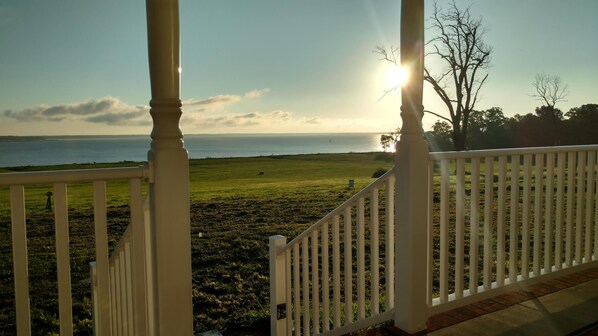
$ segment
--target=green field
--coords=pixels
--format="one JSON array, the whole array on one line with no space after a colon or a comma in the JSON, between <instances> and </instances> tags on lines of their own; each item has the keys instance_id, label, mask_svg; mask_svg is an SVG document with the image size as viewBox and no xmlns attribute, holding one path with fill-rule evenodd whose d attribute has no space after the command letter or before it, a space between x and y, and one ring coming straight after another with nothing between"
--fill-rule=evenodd
<instances>
[{"instance_id":1,"label":"green field","mask_svg":"<svg viewBox=\"0 0 598 336\"><path fill-rule=\"evenodd\" d=\"M378 168L388 169L392 166L391 156L378 153L359 154L329 154L190 160L191 221L193 276L193 296L196 332L217 329L227 334L235 334L253 332L257 335L266 333L268 328L268 236L281 234L292 238L373 180L372 175ZM56 279L53 216L52 212L45 210L46 192L51 191L51 185L37 185L26 188L31 305L33 328L37 334L50 334L58 332ZM69 208L75 327L78 334L88 334L91 327L88 262L94 260L93 217L91 210L91 184L69 185ZM0 322L0 334L13 334L15 330L8 188L0 186ZM128 223L128 185L126 181L108 183L108 200L109 236L112 246L116 243ZM120 163L115 164L36 167L0 168L0 172L93 168L112 166L134 166L140 163ZM348 189L348 179L355 180L355 189Z\"/></svg>"}]
</instances>

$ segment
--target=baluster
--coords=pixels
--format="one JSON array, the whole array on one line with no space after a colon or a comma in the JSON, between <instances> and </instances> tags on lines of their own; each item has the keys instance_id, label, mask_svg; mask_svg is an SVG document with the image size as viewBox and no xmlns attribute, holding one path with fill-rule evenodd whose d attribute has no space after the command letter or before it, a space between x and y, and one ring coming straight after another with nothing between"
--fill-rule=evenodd
<instances>
[{"instance_id":1,"label":"baluster","mask_svg":"<svg viewBox=\"0 0 598 336\"><path fill-rule=\"evenodd\" d=\"M93 186L94 229L95 237L96 259L97 289L97 295L98 299L97 304L98 311L96 312L97 320L93 321L99 330L99 336L108 332L110 326L109 299L109 271L108 258L109 254L108 249L106 195L106 183L103 181L94 181Z\"/></svg>"},{"instance_id":2,"label":"baluster","mask_svg":"<svg viewBox=\"0 0 598 336\"><path fill-rule=\"evenodd\" d=\"M24 190L24 186L10 186L10 193L11 220L12 238L15 302L15 310L17 326L17 333L20 335L31 335L29 285L28 272L27 240Z\"/></svg>"},{"instance_id":3,"label":"baluster","mask_svg":"<svg viewBox=\"0 0 598 336\"><path fill-rule=\"evenodd\" d=\"M471 161L471 198L470 221L470 280L469 289L471 294L474 294L478 292L478 283L479 247L479 181L480 177L479 172L479 166L480 162L479 158L473 158Z\"/></svg>"},{"instance_id":4,"label":"baluster","mask_svg":"<svg viewBox=\"0 0 598 336\"><path fill-rule=\"evenodd\" d=\"M533 251L533 272L534 276L539 276L541 267L541 252L542 237L541 233L542 221L542 201L543 177L544 166L543 159L543 154L535 154L535 186L534 209L534 228Z\"/></svg>"},{"instance_id":5,"label":"baluster","mask_svg":"<svg viewBox=\"0 0 598 336\"><path fill-rule=\"evenodd\" d=\"M121 246L117 246L113 252L114 260L114 268L113 268L115 284L115 300L116 314L115 319L117 335L121 335L124 334L123 328L123 318L122 293L123 287L122 289L120 266L120 255L118 250Z\"/></svg>"},{"instance_id":6,"label":"baluster","mask_svg":"<svg viewBox=\"0 0 598 336\"><path fill-rule=\"evenodd\" d=\"M586 152L580 151L577 156L577 184L576 189L577 193L576 210L575 215L576 219L575 236L575 264L579 266L582 262L582 239L584 207L584 201L585 180Z\"/></svg>"},{"instance_id":7,"label":"baluster","mask_svg":"<svg viewBox=\"0 0 598 336\"><path fill-rule=\"evenodd\" d=\"M371 297L372 315L376 315L379 314L379 284L380 280L379 273L379 199L379 188L373 188L370 201L370 211L371 233L370 251L371 259L371 270L372 274L371 279Z\"/></svg>"},{"instance_id":8,"label":"baluster","mask_svg":"<svg viewBox=\"0 0 598 336\"><path fill-rule=\"evenodd\" d=\"M464 209L465 205L464 200L465 196L464 159L461 158L456 161L456 172L457 176L456 185L456 235L455 260L455 297L458 299L462 298L464 285L463 286L464 260Z\"/></svg>"},{"instance_id":9,"label":"baluster","mask_svg":"<svg viewBox=\"0 0 598 336\"><path fill-rule=\"evenodd\" d=\"M592 220L593 198L595 197L594 190L594 180L595 158L595 152L591 150L588 154L588 162L587 169L585 172L587 179L586 207L585 220L585 261L586 263L591 261L592 250L591 243L592 228L593 224Z\"/></svg>"},{"instance_id":10,"label":"baluster","mask_svg":"<svg viewBox=\"0 0 598 336\"><path fill-rule=\"evenodd\" d=\"M394 199L395 175L390 175L387 181L385 189L386 189L385 197L386 201L386 211L385 215L386 219L385 227L386 231L386 258L385 265L386 287L386 300L387 302L386 311L388 311L394 307L394 283L395 279L394 274L394 238L395 234L394 221Z\"/></svg>"},{"instance_id":11,"label":"baluster","mask_svg":"<svg viewBox=\"0 0 598 336\"><path fill-rule=\"evenodd\" d=\"M124 259L123 259L125 275L126 287L126 301L127 313L128 335L135 335L134 326L135 328L135 317L133 314L134 309L133 304L134 293L133 290L133 279L131 249L131 239L130 234L126 240L123 251L124 251ZM141 315L144 312L137 312Z\"/></svg>"},{"instance_id":12,"label":"baluster","mask_svg":"<svg viewBox=\"0 0 598 336\"><path fill-rule=\"evenodd\" d=\"M117 335L119 334L117 321L119 317L118 311L117 296L117 281L115 263L115 258L110 258L109 264L110 276L110 304L111 310L110 308L111 331L111 335Z\"/></svg>"},{"instance_id":13,"label":"baluster","mask_svg":"<svg viewBox=\"0 0 598 336\"><path fill-rule=\"evenodd\" d=\"M448 299L448 222L449 182L449 164L448 160L441 160L441 183L440 206L440 301L445 303Z\"/></svg>"},{"instance_id":14,"label":"baluster","mask_svg":"<svg viewBox=\"0 0 598 336\"><path fill-rule=\"evenodd\" d=\"M318 234L317 230L313 230L311 234L311 250L312 290L312 311L313 333L318 335L320 331L319 314L320 310L319 299L319 274L318 269L319 265L318 260L319 253L318 252Z\"/></svg>"},{"instance_id":15,"label":"baluster","mask_svg":"<svg viewBox=\"0 0 598 336\"><path fill-rule=\"evenodd\" d=\"M592 259L597 260L598 258L598 194L594 199L594 212L593 216L594 220L594 253L593 252L594 258ZM598 176L596 176L595 179L595 184L594 189L597 193L598 191ZM598 168L598 165L595 165L595 169L591 171L592 176L593 175L597 173L596 168Z\"/></svg>"},{"instance_id":16,"label":"baluster","mask_svg":"<svg viewBox=\"0 0 598 336\"><path fill-rule=\"evenodd\" d=\"M97 276L96 261L91 261L93 262L89 262L90 270L91 292L91 298L92 302L91 309L92 309L91 316L93 322L94 320L93 327L93 335L100 335L100 327L97 321L101 320L98 315L99 310L98 305L99 300L98 296L97 283ZM108 333L109 333L108 329L103 329Z\"/></svg>"},{"instance_id":17,"label":"baluster","mask_svg":"<svg viewBox=\"0 0 598 336\"><path fill-rule=\"evenodd\" d=\"M544 231L545 229L544 262L544 268L545 272L552 272L553 259L553 209L554 187L553 183L554 177L554 162L555 158L554 153L547 153L546 170L546 194L545 198L546 202L545 215L545 224Z\"/></svg>"},{"instance_id":18,"label":"baluster","mask_svg":"<svg viewBox=\"0 0 598 336\"><path fill-rule=\"evenodd\" d=\"M521 271L523 279L529 279L529 253L530 235L529 231L530 223L530 195L531 173L531 154L524 154L524 164L523 194L522 225L522 260Z\"/></svg>"},{"instance_id":19,"label":"baluster","mask_svg":"<svg viewBox=\"0 0 598 336\"><path fill-rule=\"evenodd\" d=\"M294 303L294 325L295 335L298 336L301 334L301 307L300 284L300 260L299 255L300 251L299 247L299 241L293 245L293 279L294 297L293 295Z\"/></svg>"},{"instance_id":20,"label":"baluster","mask_svg":"<svg viewBox=\"0 0 598 336\"><path fill-rule=\"evenodd\" d=\"M119 247L119 251L118 252L119 256L118 261L119 272L120 292L121 317L120 321L123 335L127 335L128 325L129 319L127 314L128 312L127 291L128 291L126 279L125 260L125 252L126 238Z\"/></svg>"},{"instance_id":21,"label":"baluster","mask_svg":"<svg viewBox=\"0 0 598 336\"><path fill-rule=\"evenodd\" d=\"M55 202L56 255L57 264L59 309L60 331L60 335L72 335L73 331L71 286L70 271L69 242L68 212L67 201L67 186L63 183L56 183L53 187Z\"/></svg>"},{"instance_id":22,"label":"baluster","mask_svg":"<svg viewBox=\"0 0 598 336\"><path fill-rule=\"evenodd\" d=\"M365 231L364 198L362 197L358 199L357 206L357 231L356 235L357 243L357 284L358 314L357 319L360 320L365 319Z\"/></svg>"},{"instance_id":23,"label":"baluster","mask_svg":"<svg viewBox=\"0 0 598 336\"><path fill-rule=\"evenodd\" d=\"M555 229L555 262L556 270L561 270L563 265L563 256L562 252L563 242L563 231L562 226L563 220L564 198L565 167L566 157L566 152L559 152L557 156L557 180L556 203L556 209L555 220L556 224Z\"/></svg>"},{"instance_id":24,"label":"baluster","mask_svg":"<svg viewBox=\"0 0 598 336\"><path fill-rule=\"evenodd\" d=\"M339 216L335 215L333 218L333 274L333 291L334 323L334 328L337 328L341 326L341 308L340 301L341 296L340 285L341 278L340 265L340 244L339 221Z\"/></svg>"},{"instance_id":25,"label":"baluster","mask_svg":"<svg viewBox=\"0 0 598 336\"><path fill-rule=\"evenodd\" d=\"M509 278L511 283L517 282L518 268L517 264L518 260L519 224L518 226L519 210L519 165L520 155L513 155L511 158L511 177L510 181L511 185L510 194L510 228L509 232L510 236L509 261Z\"/></svg>"},{"instance_id":26,"label":"baluster","mask_svg":"<svg viewBox=\"0 0 598 336\"><path fill-rule=\"evenodd\" d=\"M140 179L131 179L129 182L129 187L131 226L130 242L131 246L131 268L132 292L134 296L133 313L134 327L136 335L143 335L148 334L147 328L148 304L146 297L148 292L147 279L149 273L146 267L146 258L148 249L146 245L145 238L147 233L144 216L141 181Z\"/></svg>"},{"instance_id":27,"label":"baluster","mask_svg":"<svg viewBox=\"0 0 598 336\"><path fill-rule=\"evenodd\" d=\"M293 305L292 296L292 289L293 291L292 282L292 269L291 258L292 250L287 247L285 251L285 280L286 312L286 331L288 335L292 334L293 321L292 310Z\"/></svg>"},{"instance_id":28,"label":"baluster","mask_svg":"<svg viewBox=\"0 0 598 336\"><path fill-rule=\"evenodd\" d=\"M323 303L322 301L323 309L323 332L329 331L330 320L329 311L329 307L330 303L329 298L330 294L329 277L329 235L328 231L329 223L328 221L323 223L321 236L322 246L322 294Z\"/></svg>"},{"instance_id":29,"label":"baluster","mask_svg":"<svg viewBox=\"0 0 598 336\"><path fill-rule=\"evenodd\" d=\"M304 308L303 306L303 335L310 335L310 305L309 278L309 237L307 236L302 239L302 274L303 278L302 280L303 289L302 291Z\"/></svg>"},{"instance_id":30,"label":"baluster","mask_svg":"<svg viewBox=\"0 0 598 336\"><path fill-rule=\"evenodd\" d=\"M492 260L492 221L493 199L493 178L494 180L493 167L494 161L492 157L485 157L485 175L484 198L484 247L483 270L483 278L484 276L483 285L485 290L489 290L491 288Z\"/></svg>"},{"instance_id":31,"label":"baluster","mask_svg":"<svg viewBox=\"0 0 598 336\"><path fill-rule=\"evenodd\" d=\"M575 171L574 165L575 166L576 153L569 152L567 155L567 184L566 223L565 246L565 264L567 268L572 266L572 247L573 239L572 241L573 223L573 199L574 201L573 195L575 187L574 179Z\"/></svg>"},{"instance_id":32,"label":"baluster","mask_svg":"<svg viewBox=\"0 0 598 336\"><path fill-rule=\"evenodd\" d=\"M428 307L432 307L433 297L433 269L434 265L433 254L433 246L434 248L433 239L433 217L434 195L434 171L435 161L428 161L428 209L427 232L428 255L427 262L427 301Z\"/></svg>"},{"instance_id":33,"label":"baluster","mask_svg":"<svg viewBox=\"0 0 598 336\"><path fill-rule=\"evenodd\" d=\"M505 277L505 252L506 248L505 243L505 223L506 201L505 191L506 191L506 156L500 156L498 160L498 198L497 221L497 260L496 277L498 286L503 286Z\"/></svg>"},{"instance_id":34,"label":"baluster","mask_svg":"<svg viewBox=\"0 0 598 336\"><path fill-rule=\"evenodd\" d=\"M351 207L349 206L345 209L344 216L344 248L345 256L344 254L345 289L344 293L345 299L345 325L353 322L352 301L352 236L351 234L352 230L351 211Z\"/></svg>"},{"instance_id":35,"label":"baluster","mask_svg":"<svg viewBox=\"0 0 598 336\"><path fill-rule=\"evenodd\" d=\"M309 330L309 325L311 316L309 306L310 306L309 301L309 237L305 236L302 240L301 257L303 265L301 272L303 276L303 334L306 335L312 334Z\"/></svg>"}]
</instances>

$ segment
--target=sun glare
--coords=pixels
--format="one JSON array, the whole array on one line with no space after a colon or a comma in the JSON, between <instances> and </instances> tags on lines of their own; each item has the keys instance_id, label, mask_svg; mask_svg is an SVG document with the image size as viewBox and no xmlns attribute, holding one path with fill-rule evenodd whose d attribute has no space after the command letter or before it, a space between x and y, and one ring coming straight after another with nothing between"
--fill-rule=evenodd
<instances>
[{"instance_id":1,"label":"sun glare","mask_svg":"<svg viewBox=\"0 0 598 336\"><path fill-rule=\"evenodd\" d=\"M398 66L389 67L385 74L385 86L387 90L391 90L400 87L406 83L408 79L408 72L406 68Z\"/></svg>"}]
</instances>

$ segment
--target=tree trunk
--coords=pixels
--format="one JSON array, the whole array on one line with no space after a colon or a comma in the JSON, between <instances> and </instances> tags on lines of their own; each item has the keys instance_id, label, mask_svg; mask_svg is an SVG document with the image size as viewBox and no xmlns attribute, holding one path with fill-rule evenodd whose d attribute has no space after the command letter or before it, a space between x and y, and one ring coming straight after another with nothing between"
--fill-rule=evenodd
<instances>
[{"instance_id":1,"label":"tree trunk","mask_svg":"<svg viewBox=\"0 0 598 336\"><path fill-rule=\"evenodd\" d=\"M454 128L452 135L453 142L455 151L462 151L466 149L466 134L463 132Z\"/></svg>"}]
</instances>

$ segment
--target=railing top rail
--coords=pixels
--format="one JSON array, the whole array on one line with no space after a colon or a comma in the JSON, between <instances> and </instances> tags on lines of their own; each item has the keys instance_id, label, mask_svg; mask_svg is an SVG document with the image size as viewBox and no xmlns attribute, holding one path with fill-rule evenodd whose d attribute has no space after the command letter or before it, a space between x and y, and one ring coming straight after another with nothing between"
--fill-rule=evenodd
<instances>
[{"instance_id":1,"label":"railing top rail","mask_svg":"<svg viewBox=\"0 0 598 336\"><path fill-rule=\"evenodd\" d=\"M0 186L23 185L53 183L62 183L83 182L103 180L131 179L134 178L148 178L149 170L146 166L139 166L137 167L127 167L109 168L89 169L67 170L29 172L5 173L0 174Z\"/></svg>"},{"instance_id":2,"label":"railing top rail","mask_svg":"<svg viewBox=\"0 0 598 336\"><path fill-rule=\"evenodd\" d=\"M514 148L482 150L462 151L438 152L431 152L429 156L430 160L445 160L465 158L479 158L492 156L493 157L515 155L534 154L555 153L579 151L598 150L598 145L592 145L558 146L542 147Z\"/></svg>"},{"instance_id":3,"label":"railing top rail","mask_svg":"<svg viewBox=\"0 0 598 336\"><path fill-rule=\"evenodd\" d=\"M310 235L312 231L316 229L324 223L332 218L337 215L342 214L345 208L355 202L358 198L363 196L372 191L372 189L376 188L394 173L395 168L394 166L376 180L368 185L332 211L325 216L285 245L284 249L287 249L303 239L306 236Z\"/></svg>"}]
</instances>

